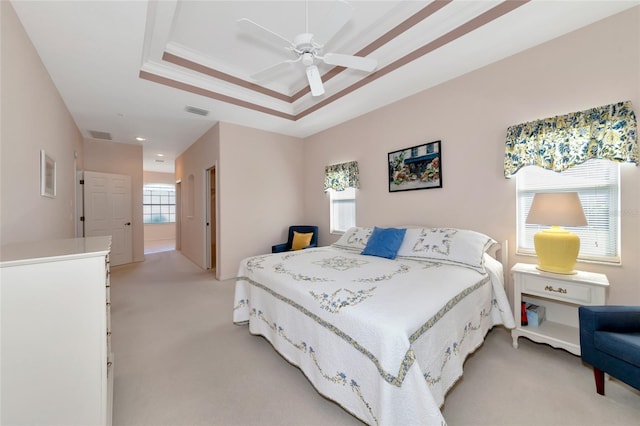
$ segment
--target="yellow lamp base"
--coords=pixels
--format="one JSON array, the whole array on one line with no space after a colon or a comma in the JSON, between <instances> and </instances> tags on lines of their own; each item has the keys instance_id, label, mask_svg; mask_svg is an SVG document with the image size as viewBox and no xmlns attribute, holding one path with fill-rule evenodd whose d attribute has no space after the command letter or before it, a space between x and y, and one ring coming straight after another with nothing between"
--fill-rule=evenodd
<instances>
[{"instance_id":1,"label":"yellow lamp base","mask_svg":"<svg viewBox=\"0 0 640 426\"><path fill-rule=\"evenodd\" d=\"M578 236L558 226L552 226L551 228L537 232L534 236L534 245L539 264L537 265L537 269L544 271L561 274L576 274L574 268L580 247L580 240Z\"/></svg>"}]
</instances>

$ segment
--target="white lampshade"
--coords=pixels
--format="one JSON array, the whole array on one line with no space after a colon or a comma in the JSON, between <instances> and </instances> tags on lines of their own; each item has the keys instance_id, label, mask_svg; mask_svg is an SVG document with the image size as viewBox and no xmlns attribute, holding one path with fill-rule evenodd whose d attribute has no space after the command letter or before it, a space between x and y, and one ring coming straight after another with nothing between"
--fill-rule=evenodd
<instances>
[{"instance_id":1,"label":"white lampshade","mask_svg":"<svg viewBox=\"0 0 640 426\"><path fill-rule=\"evenodd\" d=\"M534 224L554 226L587 226L587 221L577 192L560 192L558 193L535 193L533 201L529 213L526 219L526 224Z\"/></svg>"}]
</instances>

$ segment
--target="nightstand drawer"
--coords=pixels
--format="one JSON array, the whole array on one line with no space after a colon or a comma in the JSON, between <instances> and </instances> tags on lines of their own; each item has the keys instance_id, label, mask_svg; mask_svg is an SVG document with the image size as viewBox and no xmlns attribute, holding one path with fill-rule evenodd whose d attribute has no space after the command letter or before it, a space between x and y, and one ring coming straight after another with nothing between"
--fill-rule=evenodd
<instances>
[{"instance_id":1,"label":"nightstand drawer","mask_svg":"<svg viewBox=\"0 0 640 426\"><path fill-rule=\"evenodd\" d=\"M542 296L548 298L564 301L572 302L580 304L591 304L593 299L592 292L592 287L587 285L577 283L573 283L556 279L549 279L544 277L528 276L524 276L522 284L522 293Z\"/></svg>"}]
</instances>

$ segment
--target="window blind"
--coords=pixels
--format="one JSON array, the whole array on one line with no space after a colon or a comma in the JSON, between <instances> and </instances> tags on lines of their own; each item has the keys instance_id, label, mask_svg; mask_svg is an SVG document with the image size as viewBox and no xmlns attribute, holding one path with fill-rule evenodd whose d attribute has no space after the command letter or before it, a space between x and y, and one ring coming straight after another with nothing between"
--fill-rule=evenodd
<instances>
[{"instance_id":1,"label":"window blind","mask_svg":"<svg viewBox=\"0 0 640 426\"><path fill-rule=\"evenodd\" d=\"M330 188L330 232L339 233L344 232L355 225L356 215L356 194L354 188L347 188L343 191L336 191Z\"/></svg>"},{"instance_id":2,"label":"window blind","mask_svg":"<svg viewBox=\"0 0 640 426\"><path fill-rule=\"evenodd\" d=\"M619 244L619 163L603 160L590 160L559 173L533 166L524 168L517 175L517 252L528 254L534 254L533 235L540 230L549 227L525 223L535 192L561 192L574 191L578 192L588 224L586 227L564 227L569 231L579 236L581 241L579 259L585 260L620 263Z\"/></svg>"}]
</instances>

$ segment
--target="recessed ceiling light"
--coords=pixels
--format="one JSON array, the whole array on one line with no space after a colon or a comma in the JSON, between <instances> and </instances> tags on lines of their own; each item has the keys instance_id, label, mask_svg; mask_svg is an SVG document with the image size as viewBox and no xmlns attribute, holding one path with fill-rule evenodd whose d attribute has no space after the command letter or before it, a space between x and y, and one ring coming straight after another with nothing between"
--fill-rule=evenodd
<instances>
[{"instance_id":1,"label":"recessed ceiling light","mask_svg":"<svg viewBox=\"0 0 640 426\"><path fill-rule=\"evenodd\" d=\"M165 155L163 154L157 154L158 157L162 157Z\"/></svg>"},{"instance_id":2,"label":"recessed ceiling light","mask_svg":"<svg viewBox=\"0 0 640 426\"><path fill-rule=\"evenodd\" d=\"M139 137L134 138L138 141L145 141L146 139L147 138Z\"/></svg>"}]
</instances>

